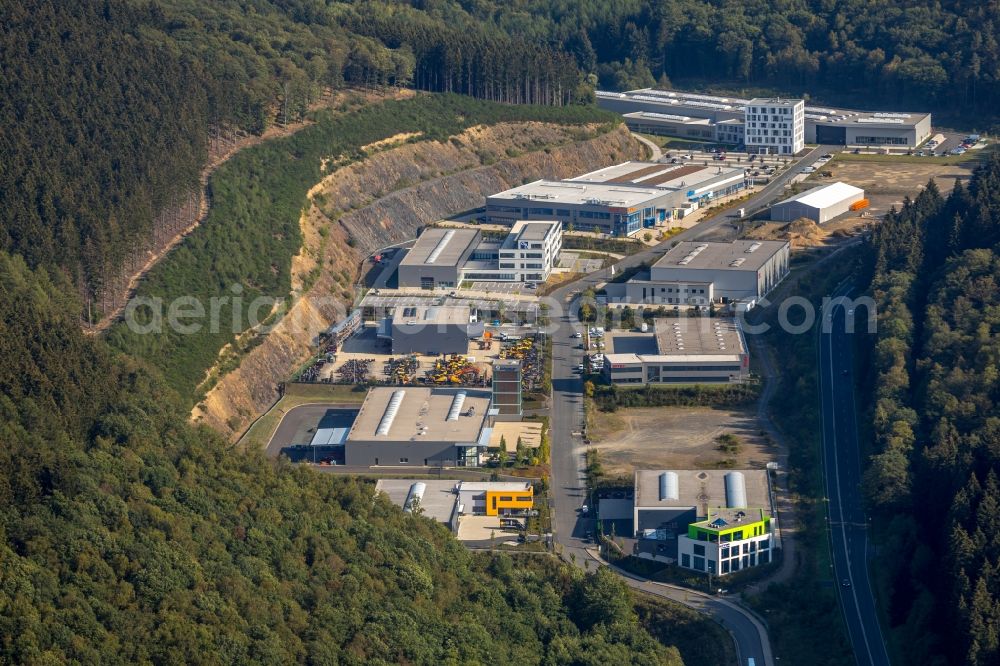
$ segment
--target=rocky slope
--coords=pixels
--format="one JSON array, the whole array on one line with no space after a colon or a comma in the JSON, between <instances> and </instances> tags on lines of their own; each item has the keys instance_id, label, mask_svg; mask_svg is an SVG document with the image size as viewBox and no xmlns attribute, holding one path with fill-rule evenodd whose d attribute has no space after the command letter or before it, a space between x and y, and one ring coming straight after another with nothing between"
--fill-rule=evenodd
<instances>
[{"instance_id":1,"label":"rocky slope","mask_svg":"<svg viewBox=\"0 0 1000 666\"><path fill-rule=\"evenodd\" d=\"M373 147L369 158L332 172L309 191L310 205L301 220L304 244L292 267L295 302L288 313L268 335L243 358L238 368L222 377L192 413L192 419L206 424L233 438L239 436L254 417L270 407L277 395L277 389L311 353L316 336L349 309L362 260L368 253L385 245L414 237L422 225L482 205L485 196L539 178L565 177L642 156L643 149L622 126L601 134L598 127L568 127L538 123L515 123L473 128L445 142L421 142Z\"/></svg>"}]
</instances>

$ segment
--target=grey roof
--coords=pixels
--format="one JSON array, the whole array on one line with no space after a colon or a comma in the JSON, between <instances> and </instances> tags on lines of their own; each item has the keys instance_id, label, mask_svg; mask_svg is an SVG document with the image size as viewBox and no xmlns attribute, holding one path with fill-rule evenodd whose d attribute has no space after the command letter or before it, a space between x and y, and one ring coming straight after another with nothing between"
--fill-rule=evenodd
<instances>
[{"instance_id":1,"label":"grey roof","mask_svg":"<svg viewBox=\"0 0 1000 666\"><path fill-rule=\"evenodd\" d=\"M698 516L705 516L708 508L727 507L725 484L725 475L732 472L739 472L743 475L746 492L747 506L760 508L770 511L769 490L767 471L758 469L744 469L738 470L721 469L717 470L636 470L635 475L635 506L639 509L660 507L664 508L695 507ZM665 472L674 472L677 476L678 499L660 500L660 475Z\"/></svg>"},{"instance_id":2,"label":"grey roof","mask_svg":"<svg viewBox=\"0 0 1000 666\"><path fill-rule=\"evenodd\" d=\"M461 305L405 305L396 308L393 313L393 324L400 326L409 324L422 326L448 324L470 324L470 307Z\"/></svg>"},{"instance_id":3,"label":"grey roof","mask_svg":"<svg viewBox=\"0 0 1000 666\"><path fill-rule=\"evenodd\" d=\"M352 442L369 442L374 441L401 442L425 440L438 442L473 443L478 441L484 425L491 399L490 390L472 389L433 388L416 386L399 387L377 387L370 390L347 437L346 445L350 446ZM403 395L388 421L387 434L379 434L378 429L387 415L394 393ZM447 417L459 393L465 393L457 419L449 421Z\"/></svg>"},{"instance_id":4,"label":"grey roof","mask_svg":"<svg viewBox=\"0 0 1000 666\"><path fill-rule=\"evenodd\" d=\"M698 317L692 318L657 319L653 322L657 348L659 355L686 354L698 355L713 354L731 355L745 352L742 336L735 319L721 318Z\"/></svg>"},{"instance_id":5,"label":"grey roof","mask_svg":"<svg viewBox=\"0 0 1000 666\"><path fill-rule=\"evenodd\" d=\"M455 490L460 481L456 480L406 479L379 479L376 484L376 492L381 492L386 494L392 503L403 507L413 483L424 483L425 489L420 501L421 514L442 523L448 524L452 516L458 496Z\"/></svg>"},{"instance_id":6,"label":"grey roof","mask_svg":"<svg viewBox=\"0 0 1000 666\"><path fill-rule=\"evenodd\" d=\"M684 241L672 248L654 264L652 268L678 268L749 271L761 268L767 261L784 248L789 246L788 241L777 241L737 240L730 243L716 242Z\"/></svg>"},{"instance_id":7,"label":"grey roof","mask_svg":"<svg viewBox=\"0 0 1000 666\"><path fill-rule=\"evenodd\" d=\"M750 105L789 106L794 106L804 101L802 99L770 98L751 98L748 103Z\"/></svg>"},{"instance_id":8,"label":"grey roof","mask_svg":"<svg viewBox=\"0 0 1000 666\"><path fill-rule=\"evenodd\" d=\"M464 229L428 228L420 236L400 264L402 266L418 266L423 265L446 266L457 266L465 252L477 243L481 234L478 230Z\"/></svg>"},{"instance_id":9,"label":"grey roof","mask_svg":"<svg viewBox=\"0 0 1000 666\"><path fill-rule=\"evenodd\" d=\"M561 224L557 222L527 222L522 227L518 236L518 240L535 241L542 241L547 237L554 225Z\"/></svg>"}]
</instances>

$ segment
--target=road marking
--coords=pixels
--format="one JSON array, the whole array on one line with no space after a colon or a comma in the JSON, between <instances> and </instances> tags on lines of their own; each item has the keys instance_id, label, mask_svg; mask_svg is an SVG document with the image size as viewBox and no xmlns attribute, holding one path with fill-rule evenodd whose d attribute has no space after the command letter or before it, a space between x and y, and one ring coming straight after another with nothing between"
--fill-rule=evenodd
<instances>
[{"instance_id":1,"label":"road marking","mask_svg":"<svg viewBox=\"0 0 1000 666\"><path fill-rule=\"evenodd\" d=\"M843 518L842 492L840 484L839 469L839 457L837 453L836 412L836 401L834 387L833 340L832 333L826 334L827 340L829 363L829 382L831 410L831 434L835 477L838 497L837 501L839 516ZM875 664L872 654L860 609L856 589L853 583L852 569L845 523L841 522L841 538L844 545L844 552L847 570L847 578L851 585L851 595L855 605L856 615L870 664ZM836 310L839 305L834 305L832 310ZM848 630L850 633L850 623L848 623Z\"/></svg>"}]
</instances>

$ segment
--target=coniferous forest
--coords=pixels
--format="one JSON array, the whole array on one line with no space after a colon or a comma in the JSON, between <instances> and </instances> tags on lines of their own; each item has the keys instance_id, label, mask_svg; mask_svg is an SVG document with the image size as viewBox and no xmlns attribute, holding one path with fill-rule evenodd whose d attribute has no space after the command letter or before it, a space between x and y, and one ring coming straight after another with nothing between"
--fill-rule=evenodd
<instances>
[{"instance_id":1,"label":"coniferous forest","mask_svg":"<svg viewBox=\"0 0 1000 666\"><path fill-rule=\"evenodd\" d=\"M522 2L270 0L197 2L193 0L30 0L5 3L0 65L5 94L1 97L0 194L4 203L0 248L23 255L32 267L44 264L66 273L84 299L99 296L124 265L133 264L163 227L162 211L198 204L192 198L210 138L239 132L260 133L273 122L298 120L325 91L351 87L411 86L428 91L461 93L501 102L563 105L591 100L593 87L632 88L670 79L825 95L831 103L902 104L994 122L1000 105L1000 10L995 3L845 0L721 0Z\"/></svg>"},{"instance_id":2,"label":"coniferous forest","mask_svg":"<svg viewBox=\"0 0 1000 666\"><path fill-rule=\"evenodd\" d=\"M897 647L912 663L986 665L1000 662L997 627L1000 620L1000 427L997 408L1000 398L1000 158L996 154L978 169L967 188L958 183L948 198L942 198L933 183L876 229L866 262L880 316L867 384L872 386L872 421L876 448L865 475L863 488L885 531L881 538L886 556L879 559L879 572Z\"/></svg>"}]
</instances>

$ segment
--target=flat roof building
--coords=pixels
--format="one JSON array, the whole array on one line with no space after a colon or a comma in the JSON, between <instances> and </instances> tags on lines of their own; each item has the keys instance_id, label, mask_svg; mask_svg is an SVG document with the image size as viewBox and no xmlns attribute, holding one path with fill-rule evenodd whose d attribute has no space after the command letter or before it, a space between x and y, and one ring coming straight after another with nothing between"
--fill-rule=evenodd
<instances>
[{"instance_id":1,"label":"flat roof building","mask_svg":"<svg viewBox=\"0 0 1000 666\"><path fill-rule=\"evenodd\" d=\"M463 482L458 485L457 490L459 496L460 510L462 514L495 516L500 515L523 514L532 509L533 505L533 485L527 481L522 482Z\"/></svg>"},{"instance_id":2,"label":"flat roof building","mask_svg":"<svg viewBox=\"0 0 1000 666\"><path fill-rule=\"evenodd\" d=\"M488 445L491 424L491 393L487 390L464 388L459 389L408 386L373 388L368 394L345 440L345 464L351 466L478 466L480 450L485 451Z\"/></svg>"},{"instance_id":3,"label":"flat roof building","mask_svg":"<svg viewBox=\"0 0 1000 666\"><path fill-rule=\"evenodd\" d=\"M482 240L479 230L464 229L426 228L399 264L397 269L399 286L428 289L457 287L461 281L461 270Z\"/></svg>"},{"instance_id":4,"label":"flat roof building","mask_svg":"<svg viewBox=\"0 0 1000 666\"><path fill-rule=\"evenodd\" d=\"M804 100L798 99L764 98L755 98L750 100L745 107L745 144L748 152L755 153L793 155L804 149L804 111L805 107Z\"/></svg>"},{"instance_id":5,"label":"flat roof building","mask_svg":"<svg viewBox=\"0 0 1000 666\"><path fill-rule=\"evenodd\" d=\"M745 470L640 470L635 472L635 491L633 522L637 537L664 541L677 539L677 563L686 568L716 575L722 575L770 562L776 544L772 537L773 525L769 481L766 470Z\"/></svg>"},{"instance_id":6,"label":"flat roof building","mask_svg":"<svg viewBox=\"0 0 1000 666\"><path fill-rule=\"evenodd\" d=\"M375 487L376 493L383 493L394 504L410 512L416 507L419 514L443 524L453 531L457 531L459 519L459 506L456 488L461 482L457 480L448 480L378 479Z\"/></svg>"},{"instance_id":7,"label":"flat roof building","mask_svg":"<svg viewBox=\"0 0 1000 666\"><path fill-rule=\"evenodd\" d=\"M764 296L787 275L789 268L790 246L788 241L737 240L732 242L712 242L686 241L679 243L662 256L650 269L650 283L713 283L714 297L724 302L738 301L751 306Z\"/></svg>"},{"instance_id":8,"label":"flat roof building","mask_svg":"<svg viewBox=\"0 0 1000 666\"><path fill-rule=\"evenodd\" d=\"M850 211L852 206L865 199L865 190L840 182L818 186L800 193L776 204L771 209L771 220L788 222L801 218L806 218L822 224Z\"/></svg>"},{"instance_id":9,"label":"flat roof building","mask_svg":"<svg viewBox=\"0 0 1000 666\"><path fill-rule=\"evenodd\" d=\"M528 282L545 282L558 262L562 246L562 231L559 221L516 221L503 241L485 240L477 229L427 228L400 262L398 268L398 286L402 288L453 289L468 280Z\"/></svg>"},{"instance_id":10,"label":"flat roof building","mask_svg":"<svg viewBox=\"0 0 1000 666\"><path fill-rule=\"evenodd\" d=\"M742 190L745 186L745 169L716 166L678 165L643 162L626 162L566 180L539 180L487 197L486 206L489 220L495 223L510 224L517 220L548 219L572 226L578 230L592 230L616 236L631 236L642 229L673 218L679 208L713 200Z\"/></svg>"},{"instance_id":11,"label":"flat roof building","mask_svg":"<svg viewBox=\"0 0 1000 666\"><path fill-rule=\"evenodd\" d=\"M640 89L627 92L596 91L598 107L626 115L626 124L641 131L707 141L710 132L716 135L715 142L733 143L719 137L721 123L728 123L731 131L734 124L746 125L747 110L755 100L733 97L699 94L668 90ZM922 112L845 110L804 104L802 111L804 143L866 147L877 146L913 148L928 140L932 133L931 114ZM766 129L770 132L770 127L756 127L751 129ZM635 116L636 112L648 115Z\"/></svg>"},{"instance_id":12,"label":"flat roof building","mask_svg":"<svg viewBox=\"0 0 1000 666\"><path fill-rule=\"evenodd\" d=\"M481 336L484 330L484 324L476 320L468 306L458 305L411 305L396 307L391 318L383 322L378 336L391 338L392 354L422 353L430 355L445 354L464 354L468 352L469 339Z\"/></svg>"},{"instance_id":13,"label":"flat roof building","mask_svg":"<svg viewBox=\"0 0 1000 666\"><path fill-rule=\"evenodd\" d=\"M749 375L749 356L742 332L737 321L731 318L691 317L655 319L652 332L610 332L606 334L603 373L605 380L615 385L635 385L685 383L723 383L744 381Z\"/></svg>"}]
</instances>

